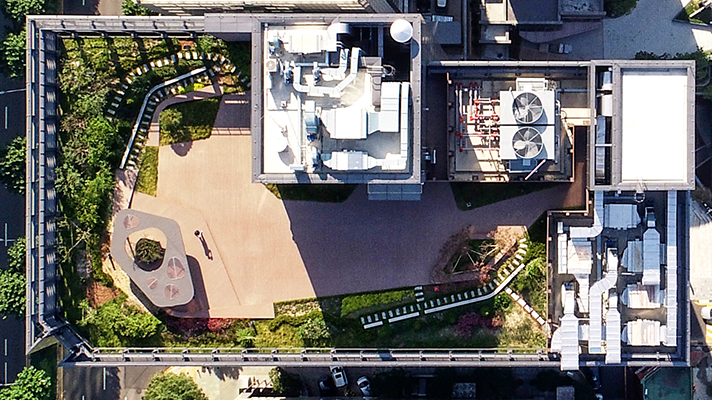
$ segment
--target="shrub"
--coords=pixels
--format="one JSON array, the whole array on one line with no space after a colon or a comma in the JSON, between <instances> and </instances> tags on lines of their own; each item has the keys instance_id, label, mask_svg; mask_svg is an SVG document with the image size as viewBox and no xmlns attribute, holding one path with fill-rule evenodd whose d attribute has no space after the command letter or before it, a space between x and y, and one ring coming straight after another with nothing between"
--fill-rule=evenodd
<instances>
[{"instance_id":1,"label":"shrub","mask_svg":"<svg viewBox=\"0 0 712 400\"><path fill-rule=\"evenodd\" d=\"M128 16L145 16L158 15L155 12L137 3L132 0L126 0L122 3L121 8L122 14Z\"/></svg>"},{"instance_id":2,"label":"shrub","mask_svg":"<svg viewBox=\"0 0 712 400\"><path fill-rule=\"evenodd\" d=\"M219 332L223 331L231 326L233 321L229 319L221 318L209 318L207 325L207 329L212 332Z\"/></svg>"},{"instance_id":3,"label":"shrub","mask_svg":"<svg viewBox=\"0 0 712 400\"><path fill-rule=\"evenodd\" d=\"M157 241L145 238L140 238L135 246L135 257L137 261L149 264L162 259L165 253L165 251L162 247L160 243Z\"/></svg>"},{"instance_id":4,"label":"shrub","mask_svg":"<svg viewBox=\"0 0 712 400\"><path fill-rule=\"evenodd\" d=\"M512 299L511 298L508 294L501 292L495 296L494 301L494 307L495 311L506 311L510 307L512 303Z\"/></svg>"},{"instance_id":5,"label":"shrub","mask_svg":"<svg viewBox=\"0 0 712 400\"><path fill-rule=\"evenodd\" d=\"M272 390L273 390L273 394L288 397L294 397L298 395L300 391L300 381L298 376L290 374L279 367L276 367L269 371L269 377L273 385Z\"/></svg>"},{"instance_id":6,"label":"shrub","mask_svg":"<svg viewBox=\"0 0 712 400\"><path fill-rule=\"evenodd\" d=\"M298 335L308 346L315 346L323 344L329 337L329 332L323 318L314 318L308 320L298 328Z\"/></svg>"},{"instance_id":7,"label":"shrub","mask_svg":"<svg viewBox=\"0 0 712 400\"><path fill-rule=\"evenodd\" d=\"M616 18L627 14L631 12L637 5L637 0L604 0L604 8L608 16L612 18Z\"/></svg>"},{"instance_id":8,"label":"shrub","mask_svg":"<svg viewBox=\"0 0 712 400\"><path fill-rule=\"evenodd\" d=\"M341 312L341 316L344 316L352 312L360 309L377 305L387 304L414 297L414 290L396 290L394 291L390 291L373 293L369 293L347 296L342 299Z\"/></svg>"},{"instance_id":9,"label":"shrub","mask_svg":"<svg viewBox=\"0 0 712 400\"><path fill-rule=\"evenodd\" d=\"M149 313L143 312L136 307L125 303L126 297L122 296L105 303L95 309L87 308L83 319L77 325L88 328L93 344L102 347L113 347L145 345L145 340L157 334L161 322Z\"/></svg>"},{"instance_id":10,"label":"shrub","mask_svg":"<svg viewBox=\"0 0 712 400\"><path fill-rule=\"evenodd\" d=\"M180 375L172 373L167 373L163 374L159 374L153 377L141 398L143 400L209 400L205 394L190 377L184 375Z\"/></svg>"},{"instance_id":11,"label":"shrub","mask_svg":"<svg viewBox=\"0 0 712 400\"><path fill-rule=\"evenodd\" d=\"M469 337L472 333L475 327L480 327L490 329L494 327L492 323L492 319L481 315L477 313L471 312L472 313L463 314L458 320L457 324L452 327L454 331L461 336L465 337Z\"/></svg>"},{"instance_id":12,"label":"shrub","mask_svg":"<svg viewBox=\"0 0 712 400\"><path fill-rule=\"evenodd\" d=\"M183 126L183 114L178 110L174 108L167 108L161 112L159 118L160 132L169 136L172 140L170 141L180 142L184 135Z\"/></svg>"}]
</instances>

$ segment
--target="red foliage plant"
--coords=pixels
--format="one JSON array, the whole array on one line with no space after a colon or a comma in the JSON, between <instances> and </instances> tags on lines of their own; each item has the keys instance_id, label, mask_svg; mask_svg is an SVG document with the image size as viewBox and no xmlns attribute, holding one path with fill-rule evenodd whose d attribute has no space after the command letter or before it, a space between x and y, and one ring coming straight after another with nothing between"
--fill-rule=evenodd
<instances>
[{"instance_id":1,"label":"red foliage plant","mask_svg":"<svg viewBox=\"0 0 712 400\"><path fill-rule=\"evenodd\" d=\"M222 318L210 318L207 323L207 329L212 332L220 332L228 328L232 325L233 321L234 320Z\"/></svg>"},{"instance_id":2,"label":"red foliage plant","mask_svg":"<svg viewBox=\"0 0 712 400\"><path fill-rule=\"evenodd\" d=\"M474 327L481 326L490 329L501 326L502 322L501 318L497 318L496 322L491 318L485 317L473 312L474 313L468 313L460 316L456 325L454 325L453 329L458 335L466 337L471 335Z\"/></svg>"},{"instance_id":3,"label":"red foliage plant","mask_svg":"<svg viewBox=\"0 0 712 400\"><path fill-rule=\"evenodd\" d=\"M169 317L165 321L170 330L174 331L188 337L205 332L208 325L209 319L205 318L179 318Z\"/></svg>"}]
</instances>

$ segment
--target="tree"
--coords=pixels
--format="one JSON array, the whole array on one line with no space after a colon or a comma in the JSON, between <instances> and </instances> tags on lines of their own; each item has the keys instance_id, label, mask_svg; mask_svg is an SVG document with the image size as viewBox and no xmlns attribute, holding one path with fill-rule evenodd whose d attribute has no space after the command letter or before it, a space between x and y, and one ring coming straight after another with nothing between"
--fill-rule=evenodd
<instances>
[{"instance_id":1,"label":"tree","mask_svg":"<svg viewBox=\"0 0 712 400\"><path fill-rule=\"evenodd\" d=\"M24 368L18 375L13 384L0 390L0 397L4 400L48 400L53 397L51 380L45 371L30 366Z\"/></svg>"},{"instance_id":2,"label":"tree","mask_svg":"<svg viewBox=\"0 0 712 400\"><path fill-rule=\"evenodd\" d=\"M24 24L26 15L40 15L45 13L45 0L4 0L4 13L18 24Z\"/></svg>"},{"instance_id":3,"label":"tree","mask_svg":"<svg viewBox=\"0 0 712 400\"><path fill-rule=\"evenodd\" d=\"M140 399L145 400L209 400L204 393L190 377L171 373L157 375L152 378L147 388Z\"/></svg>"},{"instance_id":4,"label":"tree","mask_svg":"<svg viewBox=\"0 0 712 400\"><path fill-rule=\"evenodd\" d=\"M149 264L162 259L165 253L165 251L162 247L158 241L153 240L145 238L140 238L136 244L135 249L135 258L136 260L144 263Z\"/></svg>"},{"instance_id":5,"label":"tree","mask_svg":"<svg viewBox=\"0 0 712 400\"><path fill-rule=\"evenodd\" d=\"M8 262L9 270L20 273L25 274L25 265L26 242L24 237L19 237L14 243L7 251L8 258Z\"/></svg>"},{"instance_id":6,"label":"tree","mask_svg":"<svg viewBox=\"0 0 712 400\"><path fill-rule=\"evenodd\" d=\"M95 309L91 308L85 308L85 317L77 324L89 329L91 338L95 340L95 344L101 347L118 347L130 345L136 345L155 335L158 331L161 322L151 314L141 311L136 307L125 303L126 297L122 296L105 303Z\"/></svg>"},{"instance_id":7,"label":"tree","mask_svg":"<svg viewBox=\"0 0 712 400\"><path fill-rule=\"evenodd\" d=\"M161 134L165 133L171 138L170 142L179 142L189 140L189 138L184 138L185 134L183 128L183 114L178 110L174 108L169 108L162 111L159 117L159 123Z\"/></svg>"},{"instance_id":8,"label":"tree","mask_svg":"<svg viewBox=\"0 0 712 400\"><path fill-rule=\"evenodd\" d=\"M146 16L157 15L157 13L137 3L132 0L125 0L122 4L121 9L123 15L130 16Z\"/></svg>"},{"instance_id":9,"label":"tree","mask_svg":"<svg viewBox=\"0 0 712 400\"><path fill-rule=\"evenodd\" d=\"M25 291L25 277L24 273L19 273L7 270L0 270L0 312L3 316L3 320L8 315L14 315L20 317L24 316L26 298Z\"/></svg>"},{"instance_id":10,"label":"tree","mask_svg":"<svg viewBox=\"0 0 712 400\"><path fill-rule=\"evenodd\" d=\"M288 373L278 366L270 370L269 375L270 380L272 383L272 388L273 394L288 397L295 397L299 395L300 384L299 377Z\"/></svg>"},{"instance_id":11,"label":"tree","mask_svg":"<svg viewBox=\"0 0 712 400\"><path fill-rule=\"evenodd\" d=\"M26 142L25 137L17 137L0 150L0 182L4 184L8 190L21 194L25 193L26 147Z\"/></svg>"},{"instance_id":12,"label":"tree","mask_svg":"<svg viewBox=\"0 0 712 400\"><path fill-rule=\"evenodd\" d=\"M23 30L18 34L9 32L0 45L0 49L2 53L0 56L3 62L3 67L11 79L24 79L25 75L25 64L26 38L25 31Z\"/></svg>"}]
</instances>

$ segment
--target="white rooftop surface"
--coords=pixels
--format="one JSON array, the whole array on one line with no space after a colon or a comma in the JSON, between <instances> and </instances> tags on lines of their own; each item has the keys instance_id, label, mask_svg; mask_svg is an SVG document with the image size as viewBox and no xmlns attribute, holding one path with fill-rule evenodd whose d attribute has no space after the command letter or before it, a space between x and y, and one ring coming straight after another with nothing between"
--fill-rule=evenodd
<instances>
[{"instance_id":1,"label":"white rooftop surface","mask_svg":"<svg viewBox=\"0 0 712 400\"><path fill-rule=\"evenodd\" d=\"M688 180L688 85L687 71L683 69L649 70L630 69L622 68L622 140L621 181L630 183L645 182L665 182L686 184Z\"/></svg>"},{"instance_id":2,"label":"white rooftop surface","mask_svg":"<svg viewBox=\"0 0 712 400\"><path fill-rule=\"evenodd\" d=\"M301 125L299 99L285 86L283 90L267 90L265 98L266 102L264 124L264 173L293 173L290 164L301 164L302 155L301 148ZM282 138L286 138L289 148L285 150L284 146L285 142ZM286 108L281 107L280 101L286 101ZM265 86L269 85L269 78L265 80ZM283 100L274 96L281 96L289 100Z\"/></svg>"}]
</instances>

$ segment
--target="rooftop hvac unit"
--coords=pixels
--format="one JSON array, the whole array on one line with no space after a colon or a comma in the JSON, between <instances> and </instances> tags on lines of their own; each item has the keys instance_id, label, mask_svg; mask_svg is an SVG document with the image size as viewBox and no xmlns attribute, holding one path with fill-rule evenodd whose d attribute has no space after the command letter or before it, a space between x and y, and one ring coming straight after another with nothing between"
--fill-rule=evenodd
<instances>
[{"instance_id":1,"label":"rooftop hvac unit","mask_svg":"<svg viewBox=\"0 0 712 400\"><path fill-rule=\"evenodd\" d=\"M277 65L277 61L273 59L267 59L265 63L265 70L271 73L277 72L278 67Z\"/></svg>"},{"instance_id":2,"label":"rooftop hvac unit","mask_svg":"<svg viewBox=\"0 0 712 400\"><path fill-rule=\"evenodd\" d=\"M554 125L556 117L556 97L555 92L550 90L540 91L513 91L500 91L499 125Z\"/></svg>"},{"instance_id":3,"label":"rooftop hvac unit","mask_svg":"<svg viewBox=\"0 0 712 400\"><path fill-rule=\"evenodd\" d=\"M522 124L532 124L538 121L541 117L544 111L542 102L536 94L531 92L523 92L516 96L512 104L512 112L516 121Z\"/></svg>"},{"instance_id":4,"label":"rooftop hvac unit","mask_svg":"<svg viewBox=\"0 0 712 400\"><path fill-rule=\"evenodd\" d=\"M544 146L541 134L537 129L530 127L521 127L514 135L512 139L512 147L517 156L526 159L531 159L537 157L541 152Z\"/></svg>"}]
</instances>

